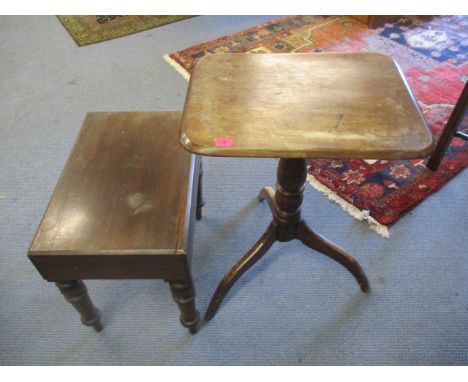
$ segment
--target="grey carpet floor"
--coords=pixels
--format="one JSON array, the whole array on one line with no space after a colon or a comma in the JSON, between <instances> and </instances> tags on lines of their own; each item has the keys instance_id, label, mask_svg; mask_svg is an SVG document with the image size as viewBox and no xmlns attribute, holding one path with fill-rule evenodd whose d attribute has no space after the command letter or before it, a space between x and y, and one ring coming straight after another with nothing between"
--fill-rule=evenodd
<instances>
[{"instance_id":1,"label":"grey carpet floor","mask_svg":"<svg viewBox=\"0 0 468 382\"><path fill-rule=\"evenodd\" d=\"M0 364L94 365L117 364L189 365L193 364L224 365L265 365L468 364L468 255L466 247L468 175L465 171L394 226L390 240L381 238L310 187L305 190L304 216L313 228L358 257L370 280L373 293L363 295L353 278L341 266L295 242L275 244L270 252L238 282L226 299L216 317L193 336L179 325L177 308L165 283L159 280L91 281L87 283L92 297L103 313L104 331L98 334L80 324L77 314L62 298L55 286L43 281L26 257L27 249L86 113L90 111L177 110L182 108L188 83L161 58L165 54L264 22L272 17L198 17L111 41L78 48L57 19L51 17L0 17L0 275ZM204 162L206 201L203 220L196 223L193 269L199 311L204 312L218 282L228 268L255 242L271 220L267 205L255 203L259 187L274 184L276 160L207 158Z\"/></svg>"}]
</instances>

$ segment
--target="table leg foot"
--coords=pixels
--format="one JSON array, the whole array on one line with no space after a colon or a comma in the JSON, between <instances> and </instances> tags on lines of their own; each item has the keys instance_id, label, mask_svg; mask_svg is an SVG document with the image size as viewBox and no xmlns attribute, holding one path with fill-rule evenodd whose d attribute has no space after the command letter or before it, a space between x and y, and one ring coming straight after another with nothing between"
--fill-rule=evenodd
<instances>
[{"instance_id":1,"label":"table leg foot","mask_svg":"<svg viewBox=\"0 0 468 382\"><path fill-rule=\"evenodd\" d=\"M275 195L275 191L270 187L263 187L260 192L258 196L258 200L261 201L266 200L273 214L276 209Z\"/></svg>"},{"instance_id":2,"label":"table leg foot","mask_svg":"<svg viewBox=\"0 0 468 382\"><path fill-rule=\"evenodd\" d=\"M370 292L370 286L366 275L356 259L334 244L311 230L304 221L301 220L298 224L296 236L301 242L310 248L322 253L343 265L355 278L359 284L362 291L367 293Z\"/></svg>"},{"instance_id":3,"label":"table leg foot","mask_svg":"<svg viewBox=\"0 0 468 382\"><path fill-rule=\"evenodd\" d=\"M75 309L80 313L82 323L87 326L92 326L99 333L103 328L101 321L101 312L93 304L88 294L85 284L80 280L71 280L69 281L63 281L55 283L67 301L72 304Z\"/></svg>"},{"instance_id":4,"label":"table leg foot","mask_svg":"<svg viewBox=\"0 0 468 382\"><path fill-rule=\"evenodd\" d=\"M272 223L261 237L255 244L227 273L219 284L212 298L205 315L205 320L207 321L211 320L216 313L221 303L226 295L237 280L261 258L269 249L276 240L276 225Z\"/></svg>"},{"instance_id":5,"label":"table leg foot","mask_svg":"<svg viewBox=\"0 0 468 382\"><path fill-rule=\"evenodd\" d=\"M170 287L174 301L177 303L180 311L180 321L183 326L189 329L191 334L195 334L197 331L197 326L199 322L199 313L195 307L195 292L192 280L188 279L186 280L179 280L175 281L169 280Z\"/></svg>"}]
</instances>

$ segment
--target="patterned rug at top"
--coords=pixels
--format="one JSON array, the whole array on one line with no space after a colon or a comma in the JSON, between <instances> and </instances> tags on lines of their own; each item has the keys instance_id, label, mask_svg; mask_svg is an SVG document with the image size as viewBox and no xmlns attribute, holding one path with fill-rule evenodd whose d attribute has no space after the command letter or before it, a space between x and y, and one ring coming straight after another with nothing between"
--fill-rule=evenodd
<instances>
[{"instance_id":1,"label":"patterned rug at top","mask_svg":"<svg viewBox=\"0 0 468 382\"><path fill-rule=\"evenodd\" d=\"M136 33L145 30L188 18L194 16L160 15L153 16L123 15L94 15L68 16L57 16L61 22L79 46L91 44Z\"/></svg>"},{"instance_id":2,"label":"patterned rug at top","mask_svg":"<svg viewBox=\"0 0 468 382\"><path fill-rule=\"evenodd\" d=\"M318 52L342 51L346 52L373 51L391 55L400 65L412 89L426 120L437 140L468 77L468 16L450 16L434 17L430 22L416 17L403 17L394 23L388 23L374 31L359 22L344 16L288 16L268 23L183 50L166 56L167 61L183 75L188 78L197 59L211 53L236 52L261 53ZM438 170L433 172L425 167L426 158L408 161L340 160L309 160L309 182L359 220L367 220L371 228L388 237L388 227L463 170L468 163L468 144L459 138L454 138Z\"/></svg>"}]
</instances>

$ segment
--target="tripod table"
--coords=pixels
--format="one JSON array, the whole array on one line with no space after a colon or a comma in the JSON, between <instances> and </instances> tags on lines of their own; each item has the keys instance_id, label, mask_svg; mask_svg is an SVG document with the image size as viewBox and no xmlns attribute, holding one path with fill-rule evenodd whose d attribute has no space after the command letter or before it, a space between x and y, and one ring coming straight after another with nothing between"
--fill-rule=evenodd
<instances>
[{"instance_id":1,"label":"tripod table","mask_svg":"<svg viewBox=\"0 0 468 382\"><path fill-rule=\"evenodd\" d=\"M191 77L182 118L180 137L182 145L189 151L201 155L228 157L279 157L276 191L266 186L260 191L259 200L266 199L272 211L272 221L264 233L248 252L229 270L216 289L204 318L209 321L216 312L223 299L235 282L266 253L275 241L284 242L297 239L310 248L326 255L343 265L356 278L363 292L369 292L369 284L366 275L357 261L343 250L311 230L300 215L307 170L306 158L327 159L409 159L427 156L433 151L433 140L414 98L398 66L391 58L380 53L360 53L250 54L213 54L198 60Z\"/></svg>"}]
</instances>

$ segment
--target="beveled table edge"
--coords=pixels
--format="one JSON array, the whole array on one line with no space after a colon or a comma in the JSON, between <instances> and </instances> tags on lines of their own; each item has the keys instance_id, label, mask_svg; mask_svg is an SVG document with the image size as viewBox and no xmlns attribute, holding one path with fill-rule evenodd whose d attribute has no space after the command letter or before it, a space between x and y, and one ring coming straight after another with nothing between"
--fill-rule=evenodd
<instances>
[{"instance_id":1,"label":"beveled table edge","mask_svg":"<svg viewBox=\"0 0 468 382\"><path fill-rule=\"evenodd\" d=\"M224 147L222 151L215 147L211 148L204 148L193 144L185 134L181 134L181 144L186 150L194 154L198 155L215 157L248 158L282 158L317 159L334 159L349 160L353 159L382 160L402 160L422 158L431 155L434 149L434 141L433 137L427 145L413 152L401 152L393 149L385 150L364 152L359 155L343 155L342 150L338 150L334 152L330 150L318 151L311 153L306 151L276 150L273 151L256 149L228 150Z\"/></svg>"}]
</instances>

